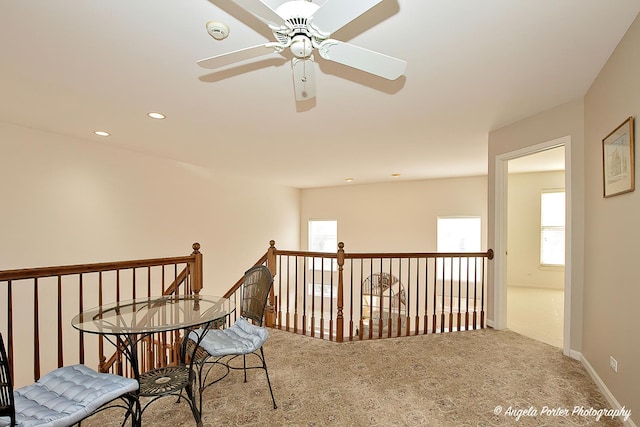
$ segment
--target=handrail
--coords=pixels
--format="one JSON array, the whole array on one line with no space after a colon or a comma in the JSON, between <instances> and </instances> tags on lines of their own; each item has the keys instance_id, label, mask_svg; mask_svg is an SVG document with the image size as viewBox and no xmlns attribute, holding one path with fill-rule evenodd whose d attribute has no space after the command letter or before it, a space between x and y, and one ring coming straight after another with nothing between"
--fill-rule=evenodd
<instances>
[{"instance_id":1,"label":"handrail","mask_svg":"<svg viewBox=\"0 0 640 427\"><path fill-rule=\"evenodd\" d=\"M72 337L77 334L78 350L77 362L85 363L85 334L72 328L67 320L63 320L63 307L75 307L72 312L82 312L85 305L97 305L119 300L122 293L130 292L131 297L169 294L181 291L198 294L202 288L202 256L199 243L193 243L191 255L183 256L34 268L16 269L0 271L0 289L5 306L0 312L6 313L6 325L0 324L5 333L12 377L19 382L28 383L40 378L41 365L62 367L69 352L64 351L65 345L76 340ZM15 375L13 354L16 343L22 351L28 345L25 332L32 325L33 331L33 378L27 380L23 362L19 376ZM176 337L172 337L164 344L146 348L151 360L155 359L162 363L173 356L162 356L165 347L173 347ZM105 362L103 337L97 337L97 362L102 370L108 369ZM57 347L57 351L41 352L41 337L45 337L47 348ZM14 310L15 298L20 298L20 311ZM25 297L33 297L33 305L23 302ZM120 362L122 358L117 355L108 359ZM117 370L123 371L121 363ZM41 300L47 301L42 305Z\"/></svg>"},{"instance_id":2,"label":"handrail","mask_svg":"<svg viewBox=\"0 0 640 427\"><path fill-rule=\"evenodd\" d=\"M348 259L356 259L360 258L375 259L406 258L442 258L463 256L470 257L481 257L485 256L489 259L493 259L494 253L492 249L485 252L412 252L390 253L345 253L344 256Z\"/></svg>"},{"instance_id":3,"label":"handrail","mask_svg":"<svg viewBox=\"0 0 640 427\"><path fill-rule=\"evenodd\" d=\"M0 282L4 281L30 279L73 275L100 272L138 268L187 263L194 261L193 255L176 257L138 260L71 265L50 267L41 267L0 271Z\"/></svg>"}]
</instances>

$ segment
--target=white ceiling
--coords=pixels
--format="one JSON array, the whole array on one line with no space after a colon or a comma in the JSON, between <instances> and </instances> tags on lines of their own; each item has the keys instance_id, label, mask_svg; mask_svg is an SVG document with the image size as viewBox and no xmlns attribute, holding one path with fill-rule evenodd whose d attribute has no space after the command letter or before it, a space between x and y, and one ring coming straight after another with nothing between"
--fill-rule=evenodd
<instances>
[{"instance_id":1,"label":"white ceiling","mask_svg":"<svg viewBox=\"0 0 640 427\"><path fill-rule=\"evenodd\" d=\"M565 150L564 146L560 146L520 157L508 161L508 173L524 173L550 171L561 171L565 170Z\"/></svg>"},{"instance_id":2,"label":"white ceiling","mask_svg":"<svg viewBox=\"0 0 640 427\"><path fill-rule=\"evenodd\" d=\"M391 180L391 174L399 172L401 180L485 174L487 169L487 132L569 101L580 99L640 10L640 0L385 0L330 37L407 60L406 75L393 82L317 58L315 102L295 103L289 61L276 54L215 73L195 65L199 59L274 40L266 25L229 0L0 0L0 53L0 121L6 122L161 156L230 173L237 173L299 188L347 184L343 178L354 177L353 184ZM227 39L219 42L208 36L204 24L211 19L227 23L232 31ZM168 115L159 122L145 116L152 110ZM93 136L94 129L112 132L109 138ZM283 1L264 0L275 7Z\"/></svg>"}]
</instances>

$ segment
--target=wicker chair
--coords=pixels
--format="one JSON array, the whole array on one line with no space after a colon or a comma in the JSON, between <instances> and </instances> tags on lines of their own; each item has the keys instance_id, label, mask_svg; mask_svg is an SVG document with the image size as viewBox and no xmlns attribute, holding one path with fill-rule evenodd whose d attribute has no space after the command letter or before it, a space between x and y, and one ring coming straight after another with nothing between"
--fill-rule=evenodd
<instances>
[{"instance_id":1,"label":"wicker chair","mask_svg":"<svg viewBox=\"0 0 640 427\"><path fill-rule=\"evenodd\" d=\"M123 426L130 416L133 426L138 424L138 411L136 393L138 389L138 381L112 374L99 373L81 364L58 368L42 377L35 383L13 390L9 361L1 333L0 335L0 427L23 425L49 427L64 427L73 425L93 414L109 407L121 407L126 409Z\"/></svg>"},{"instance_id":2,"label":"wicker chair","mask_svg":"<svg viewBox=\"0 0 640 427\"><path fill-rule=\"evenodd\" d=\"M273 277L267 267L261 265L251 268L245 273L242 287L241 310L240 316L231 327L224 329L209 329L202 338L203 329L199 329L190 333L188 345L193 347L200 337L200 345L194 353L193 363L198 365L198 377L200 408L202 408L202 393L209 386L221 380L232 370L242 369L244 373L244 381L247 382L247 369L264 369L273 403L273 409L277 407L270 381L262 346L268 338L268 330L262 326L265 307L273 281ZM223 366L223 374L208 382L208 377L215 366ZM247 356L253 356L257 363L247 364Z\"/></svg>"}]
</instances>

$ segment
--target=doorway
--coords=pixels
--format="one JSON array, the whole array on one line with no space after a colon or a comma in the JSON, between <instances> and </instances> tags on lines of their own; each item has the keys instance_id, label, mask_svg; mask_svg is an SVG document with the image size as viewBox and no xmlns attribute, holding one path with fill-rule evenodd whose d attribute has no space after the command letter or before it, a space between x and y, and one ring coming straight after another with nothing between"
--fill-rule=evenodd
<instances>
[{"instance_id":1,"label":"doorway","mask_svg":"<svg viewBox=\"0 0 640 427\"><path fill-rule=\"evenodd\" d=\"M494 249L497 255L494 261L494 283L493 294L494 312L493 327L497 329L504 329L508 327L508 275L508 221L508 183L509 179L508 166L510 161L533 154L559 147L564 147L565 192L566 196L565 215L565 259L564 278L562 322L562 348L565 355L572 356L570 348L571 338L571 237L572 233L570 220L572 216L571 207L571 137L567 136L496 156L495 169L495 208Z\"/></svg>"},{"instance_id":2,"label":"doorway","mask_svg":"<svg viewBox=\"0 0 640 427\"><path fill-rule=\"evenodd\" d=\"M565 210L566 203L565 190L565 160L564 145L508 160L507 207L507 328L528 337L563 349L564 306Z\"/></svg>"}]
</instances>

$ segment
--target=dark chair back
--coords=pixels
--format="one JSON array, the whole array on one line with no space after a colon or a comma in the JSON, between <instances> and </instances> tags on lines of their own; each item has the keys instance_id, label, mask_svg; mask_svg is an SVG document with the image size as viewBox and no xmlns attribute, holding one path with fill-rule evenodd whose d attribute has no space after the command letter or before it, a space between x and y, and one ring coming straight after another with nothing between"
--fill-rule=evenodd
<instances>
[{"instance_id":1,"label":"dark chair back","mask_svg":"<svg viewBox=\"0 0 640 427\"><path fill-rule=\"evenodd\" d=\"M262 326L264 312L273 281L273 278L268 268L262 264L251 268L245 272L243 283L242 298L241 316L254 321L258 326Z\"/></svg>"},{"instance_id":2,"label":"dark chair back","mask_svg":"<svg viewBox=\"0 0 640 427\"><path fill-rule=\"evenodd\" d=\"M10 426L15 426L15 410L13 390L9 361L7 355L4 342L1 333L0 336L0 417L9 417L11 421Z\"/></svg>"}]
</instances>

